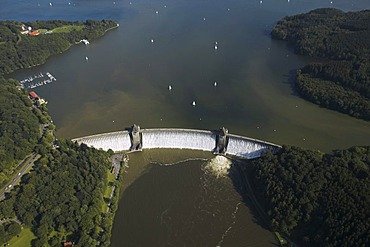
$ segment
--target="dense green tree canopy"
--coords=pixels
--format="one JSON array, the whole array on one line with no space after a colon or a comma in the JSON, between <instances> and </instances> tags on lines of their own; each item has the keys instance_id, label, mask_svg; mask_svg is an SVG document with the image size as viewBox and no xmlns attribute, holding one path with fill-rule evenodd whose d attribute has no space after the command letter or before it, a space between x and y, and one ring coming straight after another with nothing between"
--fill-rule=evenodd
<instances>
[{"instance_id":1,"label":"dense green tree canopy","mask_svg":"<svg viewBox=\"0 0 370 247\"><path fill-rule=\"evenodd\" d=\"M283 18L277 24L272 31L272 37L279 39L286 40L293 45L297 53L309 56L327 58L329 61L311 64L298 71L296 79L296 88L302 97L312 102L330 109L336 110L350 115L359 118L370 120L370 10L345 13L336 9L318 9L307 13Z\"/></svg>"},{"instance_id":2,"label":"dense green tree canopy","mask_svg":"<svg viewBox=\"0 0 370 247\"><path fill-rule=\"evenodd\" d=\"M12 171L12 169L16 162L21 160L28 154L30 154L41 136L38 117L32 112L32 104L25 91L16 89L16 81L12 80L6 80L0 76L0 186L3 182Z\"/></svg>"},{"instance_id":3,"label":"dense green tree canopy","mask_svg":"<svg viewBox=\"0 0 370 247\"><path fill-rule=\"evenodd\" d=\"M336 151L331 154L323 154L319 152L284 146L281 150L274 154L270 152L248 163L253 166L253 183L271 221L271 225L277 230L294 237L297 241L309 246L369 246L370 242L369 232L370 228L370 147L356 147L346 150Z\"/></svg>"},{"instance_id":4,"label":"dense green tree canopy","mask_svg":"<svg viewBox=\"0 0 370 247\"><path fill-rule=\"evenodd\" d=\"M110 167L109 154L105 152L67 141L60 141L58 149L50 149L36 164L33 171L22 177L22 183L11 192L8 199L0 204L0 212L2 217L10 217L15 214L22 223L31 228L37 237L33 245L49 243L56 243L51 246L60 246L62 238L67 238L76 242L76 246L96 246L104 229L103 215L101 211L104 203L104 192L108 184L107 177L107 172ZM8 210L13 207L14 212Z\"/></svg>"}]
</instances>

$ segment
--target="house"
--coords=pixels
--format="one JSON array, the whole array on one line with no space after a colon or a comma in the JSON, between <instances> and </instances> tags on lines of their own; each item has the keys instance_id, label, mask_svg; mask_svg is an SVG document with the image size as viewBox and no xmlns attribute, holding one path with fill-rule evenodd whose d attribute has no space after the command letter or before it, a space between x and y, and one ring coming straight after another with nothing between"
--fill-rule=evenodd
<instances>
[{"instance_id":1,"label":"house","mask_svg":"<svg viewBox=\"0 0 370 247\"><path fill-rule=\"evenodd\" d=\"M24 24L21 25L21 29L20 33L23 34L27 34L33 29L31 27L27 26Z\"/></svg>"},{"instance_id":2,"label":"house","mask_svg":"<svg viewBox=\"0 0 370 247\"><path fill-rule=\"evenodd\" d=\"M36 100L37 106L40 106L44 104L48 104L47 103L43 98L38 98L37 102Z\"/></svg>"},{"instance_id":3,"label":"house","mask_svg":"<svg viewBox=\"0 0 370 247\"><path fill-rule=\"evenodd\" d=\"M40 34L40 32L38 31L32 31L28 33L28 34L32 36L36 36Z\"/></svg>"},{"instance_id":4,"label":"house","mask_svg":"<svg viewBox=\"0 0 370 247\"><path fill-rule=\"evenodd\" d=\"M75 244L73 243L75 242L67 241L63 243L63 247L71 247Z\"/></svg>"},{"instance_id":5,"label":"house","mask_svg":"<svg viewBox=\"0 0 370 247\"><path fill-rule=\"evenodd\" d=\"M29 97L30 95L31 100L38 100L39 98L39 97L34 91L30 91L32 92L29 92Z\"/></svg>"},{"instance_id":6,"label":"house","mask_svg":"<svg viewBox=\"0 0 370 247\"><path fill-rule=\"evenodd\" d=\"M30 91L32 92L29 92L30 99L36 103L38 107L39 106L40 106L44 104L45 104L49 103L47 102L42 98L37 95L34 91Z\"/></svg>"}]
</instances>

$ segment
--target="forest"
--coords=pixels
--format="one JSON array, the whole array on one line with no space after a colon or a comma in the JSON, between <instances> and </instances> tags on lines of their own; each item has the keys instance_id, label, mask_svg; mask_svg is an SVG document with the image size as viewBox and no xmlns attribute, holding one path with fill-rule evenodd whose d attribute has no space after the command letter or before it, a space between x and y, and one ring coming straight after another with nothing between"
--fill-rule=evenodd
<instances>
[{"instance_id":1,"label":"forest","mask_svg":"<svg viewBox=\"0 0 370 247\"><path fill-rule=\"evenodd\" d=\"M25 23L14 21L0 21L0 74L8 74L18 69L30 67L45 63L46 59L53 55L61 53L67 50L73 45L83 39L94 40L103 35L108 30L117 26L116 22L109 20L96 21L94 20L88 20L84 22L79 21L73 22L58 20L52 21L37 21ZM22 24L32 28L32 30L43 30L40 35L34 36L20 33L22 29ZM64 29L66 31L46 32L51 31L56 28L60 28L65 26L73 26L77 28Z\"/></svg>"},{"instance_id":2,"label":"forest","mask_svg":"<svg viewBox=\"0 0 370 247\"><path fill-rule=\"evenodd\" d=\"M295 83L295 87L297 91L303 98L321 106L347 114L354 117L363 119L370 120L370 10L346 13L336 9L318 9L307 13L286 17L279 21L272 31L271 34L273 38L278 39L285 40L294 47L296 53L324 59L315 63L308 65L297 71Z\"/></svg>"},{"instance_id":3,"label":"forest","mask_svg":"<svg viewBox=\"0 0 370 247\"><path fill-rule=\"evenodd\" d=\"M345 150L334 151L330 154L288 146L284 146L278 152L274 153L270 151L266 153L260 158L248 161L246 165L252 166L252 173L249 177L252 181L255 192L270 220L271 226L274 230L281 232L290 237L302 246L323 246L327 247L342 246L370 246L370 234L370 146L362 147L355 147ZM243 171L247 169L240 167Z\"/></svg>"},{"instance_id":4,"label":"forest","mask_svg":"<svg viewBox=\"0 0 370 247\"><path fill-rule=\"evenodd\" d=\"M61 246L62 242L67 240L75 242L75 246L97 246L99 241L104 242L104 247L109 244L111 222L113 217L102 213L104 201L104 191L108 185L107 172L111 166L109 159L110 153L90 148L83 144L79 145L62 139L59 143L59 149L49 149L36 163L32 171L22 177L22 182L9 193L6 200L0 203L0 218L11 218L15 217L27 227L31 228L37 238L32 241L32 246ZM6 227L5 236L11 235L10 229ZM0 238L1 243L8 239Z\"/></svg>"},{"instance_id":5,"label":"forest","mask_svg":"<svg viewBox=\"0 0 370 247\"><path fill-rule=\"evenodd\" d=\"M33 108L31 100L28 98L25 90L20 90L16 89L17 82L11 79L7 80L0 76L0 186L2 187L10 174L13 173L14 168L20 160L24 159L29 154L33 151L41 136L39 121L40 121Z\"/></svg>"}]
</instances>

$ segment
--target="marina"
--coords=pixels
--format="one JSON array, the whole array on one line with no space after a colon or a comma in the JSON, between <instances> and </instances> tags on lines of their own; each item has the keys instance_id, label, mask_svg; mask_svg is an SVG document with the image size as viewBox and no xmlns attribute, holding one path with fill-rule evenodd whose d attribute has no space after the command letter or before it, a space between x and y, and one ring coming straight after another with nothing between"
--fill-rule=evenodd
<instances>
[{"instance_id":1,"label":"marina","mask_svg":"<svg viewBox=\"0 0 370 247\"><path fill-rule=\"evenodd\" d=\"M46 76L44 76L44 74L40 72L41 73L31 76L29 76L24 79L18 82L25 88L30 89L34 89L34 88L49 84L56 80L56 79L50 72L46 72Z\"/></svg>"}]
</instances>

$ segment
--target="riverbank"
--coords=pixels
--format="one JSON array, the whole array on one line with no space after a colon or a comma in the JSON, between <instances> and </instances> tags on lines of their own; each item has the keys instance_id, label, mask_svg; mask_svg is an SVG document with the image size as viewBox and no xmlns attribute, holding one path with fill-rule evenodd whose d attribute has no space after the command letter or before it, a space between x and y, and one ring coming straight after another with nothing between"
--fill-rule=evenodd
<instances>
[{"instance_id":1,"label":"riverbank","mask_svg":"<svg viewBox=\"0 0 370 247\"><path fill-rule=\"evenodd\" d=\"M119 23L117 23L116 26L111 27L105 30L104 33L105 33L111 30L115 29L119 27Z\"/></svg>"},{"instance_id":2,"label":"riverbank","mask_svg":"<svg viewBox=\"0 0 370 247\"><path fill-rule=\"evenodd\" d=\"M243 199L244 203L248 204L251 209L255 214L255 216L258 220L262 222L263 227L267 228L271 233L273 233L276 239L280 246L295 246L293 242L289 242L284 238L282 237L280 233L274 230L271 226L269 218L263 208L260 204L261 200L257 198L255 192L257 188L249 181L253 181L252 174L252 167L245 161L234 160L232 168L230 172L230 176L233 181L235 185L241 185L235 187L240 194Z\"/></svg>"},{"instance_id":3,"label":"riverbank","mask_svg":"<svg viewBox=\"0 0 370 247\"><path fill-rule=\"evenodd\" d=\"M120 153L111 155L110 159L112 166L107 172L108 181L107 186L105 189L104 202L105 202L102 208L102 212L105 231L101 231L98 245L103 247L107 247L110 245L111 237L111 233L113 225L115 215L118 208L118 205L121 188L121 185L123 181L123 174L125 169L128 165L129 157L124 153Z\"/></svg>"}]
</instances>

